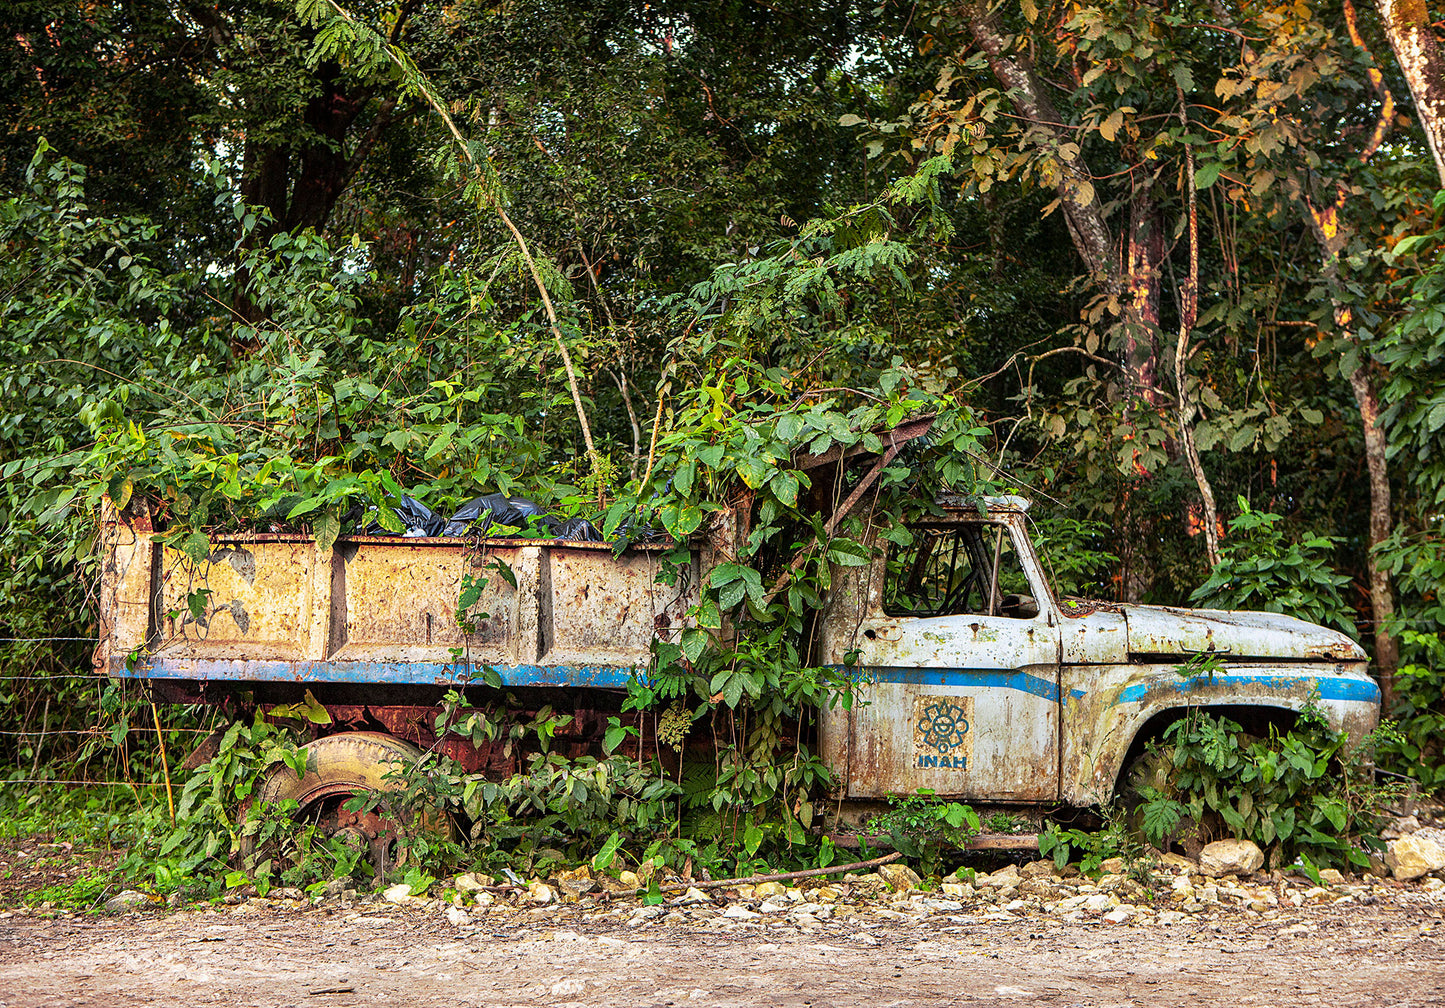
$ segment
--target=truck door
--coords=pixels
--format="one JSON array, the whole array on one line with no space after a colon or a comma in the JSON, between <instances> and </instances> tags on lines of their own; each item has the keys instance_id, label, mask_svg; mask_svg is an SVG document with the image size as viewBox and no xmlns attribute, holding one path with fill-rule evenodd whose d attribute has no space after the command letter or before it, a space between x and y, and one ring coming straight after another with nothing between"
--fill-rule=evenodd
<instances>
[{"instance_id":1,"label":"truck door","mask_svg":"<svg viewBox=\"0 0 1445 1008\"><path fill-rule=\"evenodd\" d=\"M864 684L849 717L848 775L850 796L871 797L929 789L938 794L993 801L1056 801L1059 793L1059 621L1019 515L914 528L912 544L891 546L881 584L875 585L856 638L857 662Z\"/></svg>"}]
</instances>

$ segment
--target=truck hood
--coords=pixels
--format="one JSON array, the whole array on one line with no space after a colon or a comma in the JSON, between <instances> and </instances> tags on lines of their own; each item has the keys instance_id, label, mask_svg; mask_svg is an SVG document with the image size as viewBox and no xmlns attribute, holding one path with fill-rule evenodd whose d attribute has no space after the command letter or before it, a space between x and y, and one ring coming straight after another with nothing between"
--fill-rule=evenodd
<instances>
[{"instance_id":1,"label":"truck hood","mask_svg":"<svg viewBox=\"0 0 1445 1008\"><path fill-rule=\"evenodd\" d=\"M1362 661L1367 657L1361 646L1343 633L1288 616L1265 612L1182 609L1159 606L1125 605L1121 607L1127 623L1128 652L1133 656L1180 656L1211 650L1233 658L1291 659L1305 661Z\"/></svg>"}]
</instances>

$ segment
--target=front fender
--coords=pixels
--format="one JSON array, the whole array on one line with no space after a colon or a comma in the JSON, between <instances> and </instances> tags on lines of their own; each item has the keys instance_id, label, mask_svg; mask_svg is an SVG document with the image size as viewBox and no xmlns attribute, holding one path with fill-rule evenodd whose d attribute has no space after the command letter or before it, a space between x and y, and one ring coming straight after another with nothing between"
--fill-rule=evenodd
<instances>
[{"instance_id":1,"label":"front fender","mask_svg":"<svg viewBox=\"0 0 1445 1008\"><path fill-rule=\"evenodd\" d=\"M1333 730L1346 732L1355 743L1373 731L1379 721L1380 693L1364 662L1231 665L1210 675L1179 677L1176 665L1145 665L1071 666L1063 669L1062 698L1062 798L1074 805L1104 804L1111 800L1120 773L1141 729L1159 714L1176 709L1181 715L1191 707L1242 707L1293 713L1312 705L1322 711Z\"/></svg>"}]
</instances>

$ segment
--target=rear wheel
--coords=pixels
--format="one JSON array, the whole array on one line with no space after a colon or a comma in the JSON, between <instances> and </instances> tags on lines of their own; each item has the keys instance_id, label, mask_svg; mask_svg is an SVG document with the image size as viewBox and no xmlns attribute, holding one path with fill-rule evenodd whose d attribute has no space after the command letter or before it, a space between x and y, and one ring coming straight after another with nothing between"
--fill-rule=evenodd
<instances>
[{"instance_id":1,"label":"rear wheel","mask_svg":"<svg viewBox=\"0 0 1445 1008\"><path fill-rule=\"evenodd\" d=\"M299 822L315 824L323 835L366 850L377 878L385 878L396 856L395 843L399 838L427 833L451 836L451 823L443 813L392 816L379 809L352 812L342 807L355 795L397 789L397 781L388 778L401 768L419 762L422 752L409 743L379 732L353 732L324 737L301 747L306 756L305 773L299 776L285 764L272 769L258 790L256 800L266 806L293 799L299 805L293 817ZM243 864L249 869L256 858L255 836L247 834L239 847Z\"/></svg>"}]
</instances>

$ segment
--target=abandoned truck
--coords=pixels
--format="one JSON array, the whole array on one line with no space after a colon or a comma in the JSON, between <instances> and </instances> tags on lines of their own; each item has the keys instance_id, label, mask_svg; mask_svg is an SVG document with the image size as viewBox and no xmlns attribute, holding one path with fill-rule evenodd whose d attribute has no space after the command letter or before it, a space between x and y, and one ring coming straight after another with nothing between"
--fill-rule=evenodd
<instances>
[{"instance_id":1,"label":"abandoned truck","mask_svg":"<svg viewBox=\"0 0 1445 1008\"><path fill-rule=\"evenodd\" d=\"M105 517L102 660L109 675L149 680L159 697L178 702L296 704L309 692L331 720L313 727L307 774L273 776L262 797L286 797L340 828L337 808L358 787L378 786L393 763L431 746L488 775L513 771L503 754L433 730L441 696L487 666L513 694L575 717L568 729L574 754L595 746L631 677L646 672L654 636L676 639L706 572L723 557L716 540L693 543L690 573L669 586L657 581L665 545L636 544L617 555L609 544L551 539L349 536L324 549L304 534L214 535L208 562L197 565L160 543L142 509ZM1259 732L1267 722L1286 724L1307 704L1322 709L1332 726L1359 740L1376 726L1380 696L1361 646L1339 632L1276 614L1076 602L1056 599L1029 536L1028 505L1018 497L943 500L907 546L878 550L872 565L839 568L810 646L812 663L856 669L856 702L819 712L819 746L846 804L919 791L1017 808L1108 803L1134 759L1190 706L1216 709ZM486 580L466 619L458 619L459 590L467 577ZM1215 656L1205 675L1180 676L1180 664L1201 653ZM187 597L208 591L204 616L192 618ZM512 576L485 576L501 562Z\"/></svg>"}]
</instances>

